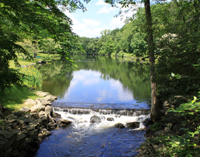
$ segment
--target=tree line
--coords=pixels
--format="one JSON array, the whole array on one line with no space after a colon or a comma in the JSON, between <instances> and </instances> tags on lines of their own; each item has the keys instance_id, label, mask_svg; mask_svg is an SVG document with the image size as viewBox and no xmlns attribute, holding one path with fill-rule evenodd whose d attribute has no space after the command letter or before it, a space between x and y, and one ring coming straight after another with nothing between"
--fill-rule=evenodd
<instances>
[{"instance_id":1,"label":"tree line","mask_svg":"<svg viewBox=\"0 0 200 157\"><path fill-rule=\"evenodd\" d=\"M127 22L121 29L107 30L103 30L101 33L101 37L97 38L93 38L79 37L78 40L84 50L75 52L79 54L95 55L122 56L125 54L131 54L128 56L149 58L151 55L148 47L153 48L154 60L152 64L156 61L155 68L156 77L151 79L157 83L159 94L163 94L163 98L176 94L189 95L187 94L196 95L199 89L199 60L200 44L199 40L200 32L200 3L196 0L192 1L174 0L168 3L158 3L151 6L151 29L153 42L152 46L148 46L149 40L147 18L147 13L145 12L145 8L139 8L137 12L134 16L125 22ZM126 1L129 6L131 1Z\"/></svg>"}]
</instances>

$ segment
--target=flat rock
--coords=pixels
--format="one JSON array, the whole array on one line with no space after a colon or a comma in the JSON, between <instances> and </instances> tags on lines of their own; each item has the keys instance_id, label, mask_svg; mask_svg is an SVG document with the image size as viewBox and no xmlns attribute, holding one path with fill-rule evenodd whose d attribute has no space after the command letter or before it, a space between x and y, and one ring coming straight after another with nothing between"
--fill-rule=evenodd
<instances>
[{"instance_id":1,"label":"flat rock","mask_svg":"<svg viewBox=\"0 0 200 157\"><path fill-rule=\"evenodd\" d=\"M72 122L66 119L62 119L61 122L61 123L66 124L70 124Z\"/></svg>"},{"instance_id":2,"label":"flat rock","mask_svg":"<svg viewBox=\"0 0 200 157\"><path fill-rule=\"evenodd\" d=\"M36 102L32 99L26 99L24 103L26 105L36 105Z\"/></svg>"},{"instance_id":3,"label":"flat rock","mask_svg":"<svg viewBox=\"0 0 200 157\"><path fill-rule=\"evenodd\" d=\"M30 108L26 107L22 107L20 110L20 111L25 112L29 112L30 110Z\"/></svg>"},{"instance_id":4,"label":"flat rock","mask_svg":"<svg viewBox=\"0 0 200 157\"><path fill-rule=\"evenodd\" d=\"M37 105L36 105L32 107L31 108L31 112L35 112L44 111L45 108L46 107L40 104L39 104Z\"/></svg>"},{"instance_id":5,"label":"flat rock","mask_svg":"<svg viewBox=\"0 0 200 157\"><path fill-rule=\"evenodd\" d=\"M49 93L48 92L36 91L36 95L43 97L47 96Z\"/></svg>"}]
</instances>

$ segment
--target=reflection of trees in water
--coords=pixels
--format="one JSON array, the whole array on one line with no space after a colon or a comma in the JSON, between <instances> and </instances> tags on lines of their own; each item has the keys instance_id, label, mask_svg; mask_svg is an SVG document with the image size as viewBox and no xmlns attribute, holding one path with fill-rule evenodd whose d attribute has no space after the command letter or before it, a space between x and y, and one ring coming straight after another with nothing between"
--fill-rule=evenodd
<instances>
[{"instance_id":1,"label":"reflection of trees in water","mask_svg":"<svg viewBox=\"0 0 200 157\"><path fill-rule=\"evenodd\" d=\"M46 64L41 67L40 72L42 73L43 77L43 90L46 91L50 92L51 94L56 95L64 96L65 93L68 88L73 77L72 74L73 70L70 65L66 64L62 61L55 61L50 64Z\"/></svg>"},{"instance_id":2,"label":"reflection of trees in water","mask_svg":"<svg viewBox=\"0 0 200 157\"><path fill-rule=\"evenodd\" d=\"M116 60L106 57L95 57L96 62L77 62L76 64L78 65L79 69L92 70L100 71L102 73L101 78L105 80L109 80L111 78L118 80L123 84L125 90L127 88L134 92L134 98L137 100L150 100L150 88L149 67L148 65L137 62L119 62ZM91 57L89 59L93 60L95 59ZM76 61L76 56L74 58Z\"/></svg>"},{"instance_id":3,"label":"reflection of trees in water","mask_svg":"<svg viewBox=\"0 0 200 157\"><path fill-rule=\"evenodd\" d=\"M101 72L101 78L105 80L109 80L111 78L118 80L123 84L124 90L128 88L129 90L133 91L135 100L150 100L150 93L149 72L149 68L147 65L139 63L123 62L119 62L116 60L105 57L97 57L89 56L88 58L81 56L74 56L75 64L77 64L78 68L62 63L64 62L58 61L52 62L52 64L48 64L41 67L41 73L43 74L44 84L46 89L43 90L48 91L52 93L52 94L59 95L63 96L68 88L73 77L72 75L73 71L77 71L81 69L88 70L93 70Z\"/></svg>"}]
</instances>

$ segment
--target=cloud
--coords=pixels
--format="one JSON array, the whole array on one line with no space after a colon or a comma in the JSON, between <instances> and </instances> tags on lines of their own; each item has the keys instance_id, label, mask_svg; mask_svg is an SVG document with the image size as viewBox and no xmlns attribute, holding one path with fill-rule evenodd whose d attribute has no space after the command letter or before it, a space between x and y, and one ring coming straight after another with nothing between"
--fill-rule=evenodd
<instances>
[{"instance_id":1,"label":"cloud","mask_svg":"<svg viewBox=\"0 0 200 157\"><path fill-rule=\"evenodd\" d=\"M141 3L136 4L138 5L134 5L127 7L129 8L122 8L121 11L122 12L118 17L114 17L111 21L109 25L111 28L111 30L116 28L120 28L126 23L124 23L126 19L132 17L134 13L135 15L136 13L138 8L142 6Z\"/></svg>"},{"instance_id":2,"label":"cloud","mask_svg":"<svg viewBox=\"0 0 200 157\"><path fill-rule=\"evenodd\" d=\"M134 100L133 94L131 90L127 88L124 88L123 84L118 80L112 79L110 79L110 84L111 88L112 88L116 91L118 95L117 94L118 99L122 102L126 102Z\"/></svg>"},{"instance_id":3,"label":"cloud","mask_svg":"<svg viewBox=\"0 0 200 157\"><path fill-rule=\"evenodd\" d=\"M84 17L83 21L86 26L93 27L100 26L100 22L95 20L89 19L85 19Z\"/></svg>"},{"instance_id":4,"label":"cloud","mask_svg":"<svg viewBox=\"0 0 200 157\"><path fill-rule=\"evenodd\" d=\"M98 14L103 13L109 13L116 10L117 9L113 7L109 7L103 6L105 7L99 8L101 9L97 12Z\"/></svg>"},{"instance_id":5,"label":"cloud","mask_svg":"<svg viewBox=\"0 0 200 157\"><path fill-rule=\"evenodd\" d=\"M69 11L65 11L65 14L72 19L73 24L72 27L73 32L74 32L80 36L93 37L95 37L100 36L100 32L105 29L108 29L108 27L101 27L101 25L100 21L95 20L87 18L84 18L79 21L75 18L73 14L68 12Z\"/></svg>"},{"instance_id":6,"label":"cloud","mask_svg":"<svg viewBox=\"0 0 200 157\"><path fill-rule=\"evenodd\" d=\"M102 5L109 5L109 4L104 2L104 0L98 0L98 2L94 4L99 6Z\"/></svg>"},{"instance_id":7,"label":"cloud","mask_svg":"<svg viewBox=\"0 0 200 157\"><path fill-rule=\"evenodd\" d=\"M117 28L121 28L124 24L124 20L122 19L119 18L121 17L115 17L117 18L113 18L110 23L109 25L111 28L111 30Z\"/></svg>"}]
</instances>

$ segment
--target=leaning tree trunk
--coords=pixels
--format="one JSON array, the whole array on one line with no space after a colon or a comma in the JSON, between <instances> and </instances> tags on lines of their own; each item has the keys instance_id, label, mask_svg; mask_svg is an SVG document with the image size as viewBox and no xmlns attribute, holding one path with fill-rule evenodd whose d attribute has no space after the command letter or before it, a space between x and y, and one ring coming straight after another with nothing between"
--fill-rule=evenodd
<instances>
[{"instance_id":1,"label":"leaning tree trunk","mask_svg":"<svg viewBox=\"0 0 200 157\"><path fill-rule=\"evenodd\" d=\"M150 67L150 71L151 89L151 118L154 122L155 121L160 119L160 113L157 102L157 95L156 84L155 77L156 79L155 65L154 48L153 38L152 21L150 7L150 0L145 0L145 5L146 23L147 28L148 42L149 57Z\"/></svg>"}]
</instances>

